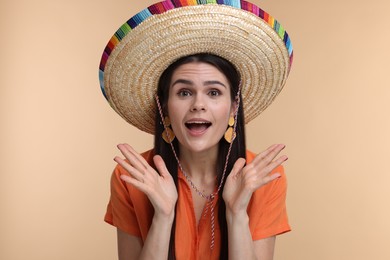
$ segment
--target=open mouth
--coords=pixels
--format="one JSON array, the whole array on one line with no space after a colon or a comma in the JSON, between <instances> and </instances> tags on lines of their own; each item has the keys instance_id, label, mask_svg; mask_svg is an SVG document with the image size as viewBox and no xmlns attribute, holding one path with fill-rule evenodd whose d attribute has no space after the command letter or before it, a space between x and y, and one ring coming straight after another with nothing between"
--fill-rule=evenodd
<instances>
[{"instance_id":1,"label":"open mouth","mask_svg":"<svg viewBox=\"0 0 390 260\"><path fill-rule=\"evenodd\" d=\"M196 132L200 132L204 131L211 126L211 123L206 121L192 121L185 123L185 126L190 130Z\"/></svg>"}]
</instances>

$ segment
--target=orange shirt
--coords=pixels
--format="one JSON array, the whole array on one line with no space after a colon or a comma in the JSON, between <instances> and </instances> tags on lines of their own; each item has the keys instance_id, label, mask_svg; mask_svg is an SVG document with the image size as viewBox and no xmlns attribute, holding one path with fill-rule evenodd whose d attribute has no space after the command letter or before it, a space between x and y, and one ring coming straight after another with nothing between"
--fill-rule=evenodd
<instances>
[{"instance_id":1,"label":"orange shirt","mask_svg":"<svg viewBox=\"0 0 390 260\"><path fill-rule=\"evenodd\" d=\"M220 239L218 219L218 207L215 207L218 197L214 199L215 215L215 245L214 250L210 250L211 236L211 221L210 214L203 214L197 227L194 210L191 189L184 177L183 173L179 169L178 176L178 196L176 216L175 251L177 259L219 259L220 243ZM111 195L104 221L116 227L129 234L139 237L144 241L150 228L154 212L153 207L145 194L120 179L120 175L125 174L129 175L121 166L117 165L112 175L111 182ZM248 206L249 226L253 240L258 240L290 231L285 204L286 192L286 178L282 165L274 170L282 174L281 177L266 185L254 192ZM153 150L143 153L144 158L153 166ZM247 150L247 163L249 163L254 159L255 155Z\"/></svg>"}]
</instances>

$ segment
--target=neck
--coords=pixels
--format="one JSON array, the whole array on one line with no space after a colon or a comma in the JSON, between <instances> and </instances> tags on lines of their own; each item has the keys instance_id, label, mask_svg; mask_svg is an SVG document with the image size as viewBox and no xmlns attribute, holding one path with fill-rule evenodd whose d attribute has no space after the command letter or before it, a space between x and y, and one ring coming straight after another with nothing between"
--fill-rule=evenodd
<instances>
[{"instance_id":1,"label":"neck","mask_svg":"<svg viewBox=\"0 0 390 260\"><path fill-rule=\"evenodd\" d=\"M180 149L180 161L184 169L188 175L192 180L198 180L202 182L206 181L215 180L216 172L216 168L218 153L218 147L216 147L206 151L196 152L190 151L182 147Z\"/></svg>"}]
</instances>

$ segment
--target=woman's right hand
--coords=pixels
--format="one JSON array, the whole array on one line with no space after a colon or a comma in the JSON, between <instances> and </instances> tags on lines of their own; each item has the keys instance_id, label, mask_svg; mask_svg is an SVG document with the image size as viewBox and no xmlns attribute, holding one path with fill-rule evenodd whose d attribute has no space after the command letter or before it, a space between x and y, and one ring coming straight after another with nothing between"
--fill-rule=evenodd
<instances>
[{"instance_id":1,"label":"woman's right hand","mask_svg":"<svg viewBox=\"0 0 390 260\"><path fill-rule=\"evenodd\" d=\"M119 144L118 148L128 161L127 161L117 156L113 159L124 168L128 172L130 176L126 175L121 175L120 178L124 181L132 185L144 193L148 197L154 208L155 212L155 217L169 217L173 219L175 212L175 206L178 197L177 190L172 177L168 171L162 158L158 155L154 156L153 160L158 172L154 168L149 165L147 161L128 144Z\"/></svg>"}]
</instances>

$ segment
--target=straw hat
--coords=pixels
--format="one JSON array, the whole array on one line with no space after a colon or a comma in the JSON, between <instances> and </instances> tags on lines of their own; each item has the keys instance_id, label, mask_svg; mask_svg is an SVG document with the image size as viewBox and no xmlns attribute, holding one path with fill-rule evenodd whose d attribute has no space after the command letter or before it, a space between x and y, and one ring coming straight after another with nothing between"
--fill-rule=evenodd
<instances>
[{"instance_id":1,"label":"straw hat","mask_svg":"<svg viewBox=\"0 0 390 260\"><path fill-rule=\"evenodd\" d=\"M252 120L268 107L283 88L290 70L293 54L290 38L283 28L275 19L253 4L240 0L167 0L151 6L132 17L118 29L105 48L100 65L100 84L104 95L114 110L128 122L143 131L153 134L156 110L155 95L158 81L162 73L171 63L184 56L199 53L210 53L224 58L232 63L241 75L243 103L246 123Z\"/></svg>"}]
</instances>

